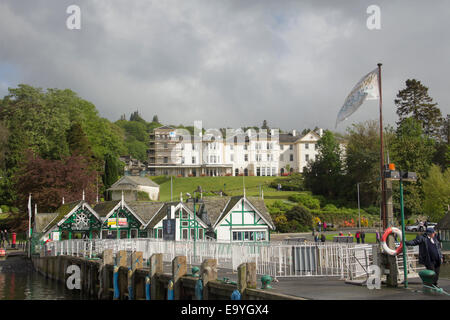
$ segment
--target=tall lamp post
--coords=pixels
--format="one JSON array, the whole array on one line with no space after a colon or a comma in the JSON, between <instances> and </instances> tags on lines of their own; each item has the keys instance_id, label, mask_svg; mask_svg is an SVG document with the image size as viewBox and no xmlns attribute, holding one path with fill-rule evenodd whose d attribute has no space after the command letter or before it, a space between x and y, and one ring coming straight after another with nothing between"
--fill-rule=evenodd
<instances>
[{"instance_id":1,"label":"tall lamp post","mask_svg":"<svg viewBox=\"0 0 450 320\"><path fill-rule=\"evenodd\" d=\"M402 237L402 249L403 257L404 279L404 287L406 288L408 287L407 274L407 261L405 239L405 228L404 209L403 186L403 181L409 181L413 182L417 181L417 176L415 172L409 172L395 171L395 164L389 164L389 170L386 171L385 174L387 180L398 180L400 189L400 201L401 215Z\"/></svg>"}]
</instances>

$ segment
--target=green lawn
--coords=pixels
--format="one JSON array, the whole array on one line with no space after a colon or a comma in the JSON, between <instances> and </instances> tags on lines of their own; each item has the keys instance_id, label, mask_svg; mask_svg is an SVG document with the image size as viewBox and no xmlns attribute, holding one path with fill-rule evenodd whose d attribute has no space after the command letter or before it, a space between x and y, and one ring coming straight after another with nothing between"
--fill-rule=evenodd
<instances>
[{"instance_id":1,"label":"green lawn","mask_svg":"<svg viewBox=\"0 0 450 320\"><path fill-rule=\"evenodd\" d=\"M225 176L221 177L173 177L173 200L179 200L181 191L186 198L185 192L189 192L193 196L193 191L197 189L198 186L201 186L204 192L223 191L228 195L234 196L243 194L243 179L245 183L246 196L259 196L259 186L262 186L264 193L264 198L268 200L286 199L291 195L298 192L292 191L278 191L268 186L271 182L280 177L263 177L249 176L243 177ZM156 183L160 184L160 201L170 201L170 178L160 177L151 177Z\"/></svg>"},{"instance_id":2,"label":"green lawn","mask_svg":"<svg viewBox=\"0 0 450 320\"><path fill-rule=\"evenodd\" d=\"M375 233L366 233L365 238L365 242L368 243L376 243L376 237ZM415 239L417 235L416 233L406 233L406 241L409 241ZM333 241L333 237L340 235L337 233L335 234L327 234L326 236L326 240L329 241ZM343 231L344 235L346 235L349 233ZM354 237L354 243L356 243L356 239ZM352 233L353 238L355 234L356 233Z\"/></svg>"}]
</instances>

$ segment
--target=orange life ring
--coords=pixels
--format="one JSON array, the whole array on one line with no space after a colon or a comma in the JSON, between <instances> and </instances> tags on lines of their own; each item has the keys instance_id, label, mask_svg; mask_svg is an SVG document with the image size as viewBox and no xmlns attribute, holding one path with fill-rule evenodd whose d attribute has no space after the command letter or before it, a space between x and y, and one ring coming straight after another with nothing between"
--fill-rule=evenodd
<instances>
[{"instance_id":1,"label":"orange life ring","mask_svg":"<svg viewBox=\"0 0 450 320\"><path fill-rule=\"evenodd\" d=\"M394 227L391 227L387 228L381 239L381 244L384 252L385 252L390 255L397 255L402 252L403 246L402 237L402 233L400 229ZM400 241L400 245L396 250L389 248L386 242L387 238L391 233L395 233Z\"/></svg>"}]
</instances>

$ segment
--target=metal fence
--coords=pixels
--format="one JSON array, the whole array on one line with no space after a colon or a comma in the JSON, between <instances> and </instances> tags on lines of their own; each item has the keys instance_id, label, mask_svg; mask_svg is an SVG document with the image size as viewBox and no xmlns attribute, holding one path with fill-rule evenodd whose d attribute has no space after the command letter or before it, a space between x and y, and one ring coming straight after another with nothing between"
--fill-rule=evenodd
<instances>
[{"instance_id":1,"label":"metal fence","mask_svg":"<svg viewBox=\"0 0 450 320\"><path fill-rule=\"evenodd\" d=\"M186 256L188 265L199 265L205 258L216 259L219 267L236 271L240 264L246 262L255 262L258 275L266 274L276 277L329 276L345 279L358 277L367 274L368 267L372 262L372 246L368 244L361 245L346 243L314 243L310 242L295 244L267 243L229 243L206 241L167 241L151 239L104 239L82 240L75 239L69 240L50 242L37 248L45 256L69 255L95 258L106 249L112 249L115 254L120 250L143 252L144 262L148 260L153 253L162 253L164 262L170 262L177 256Z\"/></svg>"}]
</instances>

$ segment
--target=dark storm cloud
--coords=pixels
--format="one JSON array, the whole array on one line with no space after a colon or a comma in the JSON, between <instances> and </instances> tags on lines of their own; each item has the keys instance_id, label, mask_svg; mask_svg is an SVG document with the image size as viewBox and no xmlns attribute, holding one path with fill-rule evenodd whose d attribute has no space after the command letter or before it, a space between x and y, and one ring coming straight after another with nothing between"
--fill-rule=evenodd
<instances>
[{"instance_id":1,"label":"dark storm cloud","mask_svg":"<svg viewBox=\"0 0 450 320\"><path fill-rule=\"evenodd\" d=\"M447 15L450 5L445 1L433 1L433 6L421 1L208 1L204 0L192 1L117 1L37 1L29 2L6 0L0 6L0 95L6 94L8 86L15 87L20 82L42 87L70 88L96 105L102 115L115 122L121 114L129 114L137 108L148 121L155 113L165 123L190 125L197 119L209 127L235 127L247 125L260 125L265 118L272 125L287 129L319 126L333 129L336 116L346 96L361 76L376 67L377 62L383 62L383 85L386 122L394 123L396 119L393 99L407 78L417 78L430 88L430 93L444 113L449 113L448 83L450 44L444 38L450 26ZM338 130L342 130L351 122L378 118L377 102L367 102ZM67 7L72 4L80 5L82 15L81 30L68 30L65 25ZM366 28L367 7L374 3L381 7L382 30L371 31Z\"/></svg>"}]
</instances>

